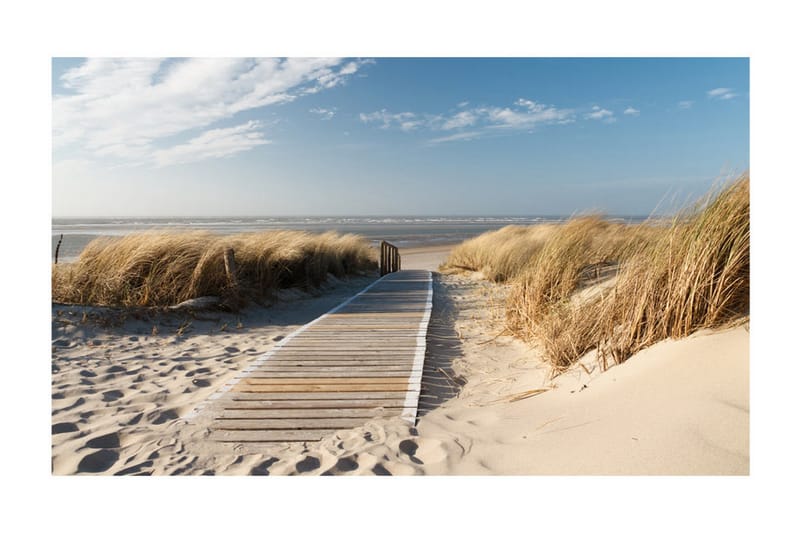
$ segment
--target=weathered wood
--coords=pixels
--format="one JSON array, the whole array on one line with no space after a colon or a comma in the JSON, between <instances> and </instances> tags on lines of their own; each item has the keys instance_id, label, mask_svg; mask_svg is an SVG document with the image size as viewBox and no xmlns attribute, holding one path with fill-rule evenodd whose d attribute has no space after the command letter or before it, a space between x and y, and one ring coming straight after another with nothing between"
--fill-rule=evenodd
<instances>
[{"instance_id":1,"label":"weathered wood","mask_svg":"<svg viewBox=\"0 0 800 533\"><path fill-rule=\"evenodd\" d=\"M231 248L226 248L224 252L224 265L227 279L229 287L234 288L237 286L237 270L235 261L234 250Z\"/></svg>"},{"instance_id":2,"label":"weathered wood","mask_svg":"<svg viewBox=\"0 0 800 533\"><path fill-rule=\"evenodd\" d=\"M400 270L400 256L398 248L391 244L383 240L380 245L380 275L384 276L390 273L396 272Z\"/></svg>"},{"instance_id":3,"label":"weathered wood","mask_svg":"<svg viewBox=\"0 0 800 533\"><path fill-rule=\"evenodd\" d=\"M406 396L406 391L395 392L391 391L377 392L366 392L362 391L356 392L253 392L233 391L229 394L224 399L235 401L304 401L308 400L337 401L366 400L373 401L396 400L404 400Z\"/></svg>"},{"instance_id":4,"label":"weathered wood","mask_svg":"<svg viewBox=\"0 0 800 533\"><path fill-rule=\"evenodd\" d=\"M388 408L380 407L341 407L304 409L300 408L288 408L280 409L268 408L256 409L252 408L234 409L227 409L218 419L306 419L322 418L326 419L335 418L367 418L399 415L403 407L397 406Z\"/></svg>"},{"instance_id":5,"label":"weathered wood","mask_svg":"<svg viewBox=\"0 0 800 533\"><path fill-rule=\"evenodd\" d=\"M375 384L398 384L405 385L409 378L404 379L392 377L383 378L377 377L332 377L328 378L308 377L298 377L278 377L274 378L264 377L250 377L246 378L241 381L244 385L299 385L303 384L316 385L347 385L364 384L368 385Z\"/></svg>"},{"instance_id":6,"label":"weathered wood","mask_svg":"<svg viewBox=\"0 0 800 533\"><path fill-rule=\"evenodd\" d=\"M363 293L294 333L256 361L226 387L217 401L211 437L215 441L247 443L287 442L317 440L338 430L356 427L375 417L397 416L413 422L420 392L427 321L430 315L431 279L427 271L396 272L400 266L400 256L387 244L381 251L383 277Z\"/></svg>"},{"instance_id":7,"label":"weathered wood","mask_svg":"<svg viewBox=\"0 0 800 533\"><path fill-rule=\"evenodd\" d=\"M331 430L346 429L354 427L370 420L374 416L363 416L355 418L330 418L320 419L308 418L286 419L247 419L243 420L233 419L223 419L212 422L211 429L226 430L266 430L270 429L285 430L326 429Z\"/></svg>"},{"instance_id":8,"label":"weathered wood","mask_svg":"<svg viewBox=\"0 0 800 533\"><path fill-rule=\"evenodd\" d=\"M237 392L405 392L411 389L407 383L387 384L366 384L360 383L350 384L345 383L341 384L270 384L266 385L250 384L243 384L236 387Z\"/></svg>"},{"instance_id":9,"label":"weathered wood","mask_svg":"<svg viewBox=\"0 0 800 533\"><path fill-rule=\"evenodd\" d=\"M317 429L315 430L251 430L243 431L217 430L212 433L211 440L226 443L258 443L307 442L318 441L333 432L329 429Z\"/></svg>"},{"instance_id":10,"label":"weathered wood","mask_svg":"<svg viewBox=\"0 0 800 533\"><path fill-rule=\"evenodd\" d=\"M55 253L54 262L56 265L58 263L58 259L59 251L61 244L63 240L63 234L60 234L60 237L56 247Z\"/></svg>"},{"instance_id":11,"label":"weathered wood","mask_svg":"<svg viewBox=\"0 0 800 533\"><path fill-rule=\"evenodd\" d=\"M310 373L322 373L326 375L334 376L338 373L345 373L352 376L355 372L359 372L367 374L374 374L392 372L399 372L408 375L412 368L413 364L404 364L406 365L341 365L337 366L325 365L305 365L283 366L266 365L258 368L248 375L251 377L256 377L280 373L308 375Z\"/></svg>"},{"instance_id":12,"label":"weathered wood","mask_svg":"<svg viewBox=\"0 0 800 533\"><path fill-rule=\"evenodd\" d=\"M297 400L287 399L257 400L235 399L220 401L218 405L224 409L223 414L230 411L263 409L278 412L289 410L308 412L309 410L328 409L390 409L394 408L401 409L414 406L407 405L404 398L354 399L340 398L338 399Z\"/></svg>"},{"instance_id":13,"label":"weathered wood","mask_svg":"<svg viewBox=\"0 0 800 533\"><path fill-rule=\"evenodd\" d=\"M398 378L409 379L409 369L405 369L393 371L380 370L372 371L360 371L349 368L345 368L339 371L316 371L311 369L288 371L278 371L254 372L249 376L260 378L293 378L298 376L302 376L306 378L320 378L337 377L344 378L348 377L369 378Z\"/></svg>"}]
</instances>

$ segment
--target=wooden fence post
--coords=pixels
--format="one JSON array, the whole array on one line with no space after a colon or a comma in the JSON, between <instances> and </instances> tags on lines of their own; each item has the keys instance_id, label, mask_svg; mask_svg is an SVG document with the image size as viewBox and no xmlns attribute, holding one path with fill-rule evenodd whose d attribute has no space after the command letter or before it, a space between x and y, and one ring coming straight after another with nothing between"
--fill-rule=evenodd
<instances>
[{"instance_id":1,"label":"wooden fence post","mask_svg":"<svg viewBox=\"0 0 800 533\"><path fill-rule=\"evenodd\" d=\"M399 271L401 267L401 257L398 248L382 240L380 248L380 277L390 273Z\"/></svg>"},{"instance_id":2,"label":"wooden fence post","mask_svg":"<svg viewBox=\"0 0 800 533\"><path fill-rule=\"evenodd\" d=\"M236 268L234 252L233 248L227 248L224 253L224 264L229 287L234 288L237 286L237 282L236 275L237 275Z\"/></svg>"},{"instance_id":3,"label":"wooden fence post","mask_svg":"<svg viewBox=\"0 0 800 533\"><path fill-rule=\"evenodd\" d=\"M57 264L58 262L58 258L60 246L62 242L63 238L63 233L62 235L61 233L60 238L57 244L55 252L55 258L54 263Z\"/></svg>"}]
</instances>

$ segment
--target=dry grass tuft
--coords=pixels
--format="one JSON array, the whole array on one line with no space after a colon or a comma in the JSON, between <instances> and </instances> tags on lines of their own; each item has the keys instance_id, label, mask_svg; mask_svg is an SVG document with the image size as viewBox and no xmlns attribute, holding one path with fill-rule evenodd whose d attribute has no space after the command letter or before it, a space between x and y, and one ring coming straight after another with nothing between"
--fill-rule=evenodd
<instances>
[{"instance_id":1,"label":"dry grass tuft","mask_svg":"<svg viewBox=\"0 0 800 533\"><path fill-rule=\"evenodd\" d=\"M166 306L202 296L218 296L234 306L249 300L262 300L272 295L276 289L295 287L319 287L329 274L339 277L346 275L363 274L376 268L376 254L363 238L351 234L341 235L331 231L320 235L294 231L273 231L269 232L224 236L203 232L170 233L162 232L145 232L118 238L100 238L91 242L75 263L52 266L52 297L55 302L83 304L126 306ZM236 285L232 287L226 275L223 256L227 248L233 249L237 268Z\"/></svg>"},{"instance_id":2,"label":"dry grass tuft","mask_svg":"<svg viewBox=\"0 0 800 533\"><path fill-rule=\"evenodd\" d=\"M466 241L454 248L441 268L444 272L473 271L483 273L486 278L496 282L501 282L516 278L528 265L530 260L542 247L549 236L556 230L557 226L552 223L532 226L507 226L496 231L488 232Z\"/></svg>"},{"instance_id":3,"label":"dry grass tuft","mask_svg":"<svg viewBox=\"0 0 800 533\"><path fill-rule=\"evenodd\" d=\"M710 194L704 201L675 218L673 225L663 237L628 262L620 275L615 291L604 300L601 312L595 319L600 330L597 344L601 359L611 358L618 364L643 348L664 339L685 337L700 329L724 326L749 314L750 290L750 174L745 174L717 194ZM587 320L590 313L580 310Z\"/></svg>"},{"instance_id":4,"label":"dry grass tuft","mask_svg":"<svg viewBox=\"0 0 800 533\"><path fill-rule=\"evenodd\" d=\"M511 285L506 307L507 328L525 341L538 343L555 374L568 368L589 351L596 348L604 368L612 361L620 363L641 349L663 339L683 337L699 329L726 325L749 314L749 174L745 174L722 190L709 194L705 200L675 217L670 225L647 223L631 226L610 223L598 217L577 217L560 226L510 227L484 234L459 246L443 266L444 271L470 270L482 272L493 281L508 281ZM588 285L594 285L591 293L579 291Z\"/></svg>"}]
</instances>

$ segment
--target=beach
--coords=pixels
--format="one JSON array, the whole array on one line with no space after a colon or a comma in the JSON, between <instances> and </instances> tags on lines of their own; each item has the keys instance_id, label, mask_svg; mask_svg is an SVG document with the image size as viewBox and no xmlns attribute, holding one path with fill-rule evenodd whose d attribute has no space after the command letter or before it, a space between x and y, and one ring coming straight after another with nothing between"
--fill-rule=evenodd
<instances>
[{"instance_id":1,"label":"beach","mask_svg":"<svg viewBox=\"0 0 800 533\"><path fill-rule=\"evenodd\" d=\"M396 418L375 419L355 429L334 432L319 442L263 445L257 448L210 442L201 423L186 421L186 416L261 354L297 328L329 310L374 280L371 276L329 281L313 295L299 290L283 290L274 305L249 306L237 313L203 311L190 318L179 313L117 313L98 308L52 305L52 470L53 474L187 475L451 475L613 474L634 475L747 475L749 471L749 331L747 323L719 331L701 331L685 339L662 341L603 373L591 356L553 380L534 347L503 333L503 303L509 287L489 282L479 274L444 274L437 271L452 247L439 245L401 249L403 268L434 271L434 293L418 422L414 427Z\"/></svg>"}]
</instances>

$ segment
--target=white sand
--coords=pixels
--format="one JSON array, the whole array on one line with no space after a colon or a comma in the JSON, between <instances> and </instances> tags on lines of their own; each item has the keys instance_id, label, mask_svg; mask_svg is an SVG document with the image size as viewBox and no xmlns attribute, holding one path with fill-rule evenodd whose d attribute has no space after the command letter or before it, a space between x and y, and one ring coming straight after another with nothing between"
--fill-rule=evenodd
<instances>
[{"instance_id":1,"label":"white sand","mask_svg":"<svg viewBox=\"0 0 800 533\"><path fill-rule=\"evenodd\" d=\"M155 335L150 320L130 320L111 328L96 326L92 318L81 324L81 311L55 306L53 313L53 429L52 449L54 473L253 474L745 474L749 473L749 331L744 327L716 333L702 332L682 341L666 341L642 352L624 364L601 374L589 356L584 361L591 374L579 369L550 382L534 350L509 337L499 337L503 289L474 277L437 275L419 419L416 429L396 419L376 420L354 430L340 431L317 443L247 447L209 443L203 414L189 424L181 418L281 337L339 303L371 280L343 282L317 299L299 296L266 309L252 309L241 315L211 314L212 320L196 320L178 337L182 318L160 317ZM445 247L404 251L403 267L435 269L448 253ZM547 388L547 392L514 401L523 393Z\"/></svg>"},{"instance_id":2,"label":"white sand","mask_svg":"<svg viewBox=\"0 0 800 533\"><path fill-rule=\"evenodd\" d=\"M436 246L400 249L402 261L402 267L405 269L422 269L426 270L437 271L438 268L445 260L454 246L452 245L443 245L441 246Z\"/></svg>"}]
</instances>

